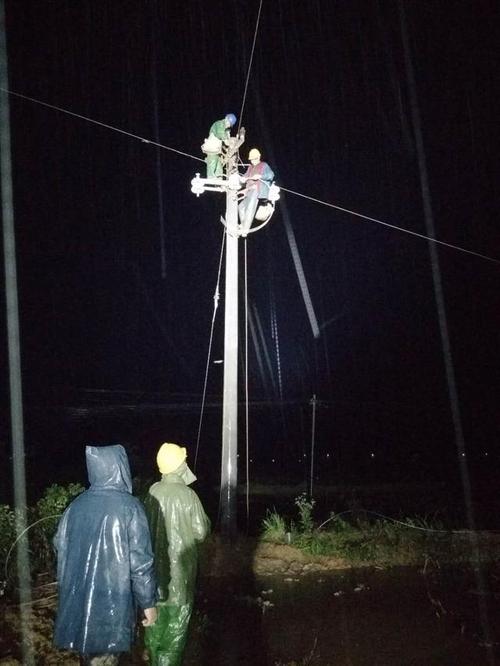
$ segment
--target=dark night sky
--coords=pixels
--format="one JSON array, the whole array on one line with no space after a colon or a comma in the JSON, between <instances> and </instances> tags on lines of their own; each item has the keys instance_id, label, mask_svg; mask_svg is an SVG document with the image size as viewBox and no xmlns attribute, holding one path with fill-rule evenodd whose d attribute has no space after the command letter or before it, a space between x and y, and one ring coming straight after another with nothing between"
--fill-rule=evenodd
<instances>
[{"instance_id":1,"label":"dark night sky","mask_svg":"<svg viewBox=\"0 0 500 666\"><path fill-rule=\"evenodd\" d=\"M59 401L81 388L130 389L189 395L201 394L221 239L222 195L205 194L198 200L190 191L190 180L203 164L11 95L12 147L25 393L28 403ZM258 309L271 351L271 307L276 309L284 399L306 404L313 392L331 405L320 416L319 436L325 449L340 442L361 453L374 450L404 458L412 452L454 451L427 242L286 193L284 197L323 337L313 340L280 211L266 229L248 238L249 294ZM271 163L282 186L419 233L426 233L397 1L264 0L243 120L248 133L242 156L256 144ZM259 1L119 1L25 1L6 2L11 90L154 140L157 109L159 142L201 157L199 147L212 122L230 111L239 115ZM499 144L498 2L405 1L417 85L437 238L500 259L497 226L499 204L496 163ZM500 360L497 326L500 265L449 249L439 249L449 327L467 443L472 456L498 449ZM253 352L250 358L250 398L274 398L264 387ZM166 278L162 280L158 181L164 197ZM208 392L220 394L220 366L212 366ZM222 316L216 326L214 358L222 355Z\"/></svg>"}]
</instances>

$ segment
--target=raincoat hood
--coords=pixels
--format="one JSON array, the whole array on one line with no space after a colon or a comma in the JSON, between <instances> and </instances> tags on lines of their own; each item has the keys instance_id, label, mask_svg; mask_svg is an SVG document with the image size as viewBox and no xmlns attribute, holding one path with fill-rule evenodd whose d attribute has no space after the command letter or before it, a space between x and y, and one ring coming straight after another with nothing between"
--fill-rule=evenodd
<instances>
[{"instance_id":1,"label":"raincoat hood","mask_svg":"<svg viewBox=\"0 0 500 666\"><path fill-rule=\"evenodd\" d=\"M93 488L100 487L113 488L131 493L132 491L132 479L127 455L122 445L110 445L108 446L86 446L86 460L89 483Z\"/></svg>"}]
</instances>

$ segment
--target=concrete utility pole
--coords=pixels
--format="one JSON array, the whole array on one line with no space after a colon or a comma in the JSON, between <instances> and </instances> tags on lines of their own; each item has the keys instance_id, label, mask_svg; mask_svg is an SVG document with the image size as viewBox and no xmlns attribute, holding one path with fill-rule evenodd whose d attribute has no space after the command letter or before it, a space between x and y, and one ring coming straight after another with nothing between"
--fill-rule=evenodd
<instances>
[{"instance_id":1,"label":"concrete utility pole","mask_svg":"<svg viewBox=\"0 0 500 666\"><path fill-rule=\"evenodd\" d=\"M223 158L225 163L225 178L201 178L198 173L192 181L192 192L198 195L205 191L218 191L226 193L226 216L222 221L226 227L225 319L223 398L221 477L221 532L227 537L232 538L237 532L237 457L238 435L238 240L239 236L238 221L238 192L241 188L237 162L238 149L244 141L244 128L236 137L231 137Z\"/></svg>"},{"instance_id":2,"label":"concrete utility pole","mask_svg":"<svg viewBox=\"0 0 500 666\"><path fill-rule=\"evenodd\" d=\"M268 201L272 204L272 211L258 218L259 224L252 229L241 229L238 223L238 202L242 193L242 182L238 173L238 149L244 143L245 131L242 127L236 137L231 137L227 140L225 149L221 158L224 164L225 173L223 178L201 178L199 173L191 182L191 191L198 196L205 191L226 192L226 215L220 220L225 224L226 230L225 320L222 439L221 476L221 530L224 536L231 538L237 533L237 460L238 438L238 250L239 236L258 230L268 222L274 210L274 204L279 198L279 188L273 184L269 189Z\"/></svg>"},{"instance_id":3,"label":"concrete utility pole","mask_svg":"<svg viewBox=\"0 0 500 666\"><path fill-rule=\"evenodd\" d=\"M238 210L237 191L228 188L226 192L226 263L225 286L225 317L223 403L221 483L221 525L224 535L231 537L236 534L237 504L237 458L238 436ZM232 138L227 155L226 174L228 178L237 172L236 156L239 143Z\"/></svg>"},{"instance_id":4,"label":"concrete utility pole","mask_svg":"<svg viewBox=\"0 0 500 666\"><path fill-rule=\"evenodd\" d=\"M17 280L16 252L11 157L10 117L8 95L8 62L4 2L0 0L0 87L4 90L0 91L0 182L5 272L6 311L7 327L12 453L16 526L16 534L18 538L24 533L27 525L23 404L22 393L21 352ZM17 576L19 584L19 592L23 665L32 666L35 662L34 653L28 639L30 625L29 610L31 599L30 565L27 539L20 539L17 543Z\"/></svg>"}]
</instances>

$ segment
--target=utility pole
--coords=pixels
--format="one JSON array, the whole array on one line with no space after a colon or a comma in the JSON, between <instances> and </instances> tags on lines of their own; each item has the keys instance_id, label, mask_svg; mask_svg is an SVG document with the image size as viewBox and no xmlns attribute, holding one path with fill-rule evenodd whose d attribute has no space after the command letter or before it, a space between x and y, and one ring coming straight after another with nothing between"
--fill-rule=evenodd
<instances>
[{"instance_id":1,"label":"utility pole","mask_svg":"<svg viewBox=\"0 0 500 666\"><path fill-rule=\"evenodd\" d=\"M226 193L226 262L225 285L225 317L224 350L223 406L221 480L221 525L223 534L231 539L237 532L237 458L238 436L238 249L238 203L236 190L227 188ZM238 147L242 142L232 139L227 153L226 174L228 178L237 172L236 156Z\"/></svg>"},{"instance_id":2,"label":"utility pole","mask_svg":"<svg viewBox=\"0 0 500 666\"><path fill-rule=\"evenodd\" d=\"M226 192L226 209L225 218L220 218L226 229L225 319L222 435L221 476L221 532L227 538L233 538L237 530L237 462L238 436L238 267L239 237L262 228L270 219L272 211L267 219L259 219L259 225L250 230L241 230L238 223L238 202L243 195L241 178L238 173L238 149L244 143L245 131L242 127L236 137L230 137L227 141L226 149L221 156L225 167L224 178L201 178L198 172L191 182L191 191L198 196L205 191ZM272 204L273 212L275 203L279 198L279 188L273 184L269 189L268 201Z\"/></svg>"},{"instance_id":3,"label":"utility pole","mask_svg":"<svg viewBox=\"0 0 500 666\"><path fill-rule=\"evenodd\" d=\"M238 192L241 188L237 162L238 149L244 141L245 132L243 127L237 137L230 137L223 158L225 165L225 178L201 178L198 173L191 183L192 192L198 196L205 191L217 191L226 193L226 215L221 219L226 229L225 318L224 349L223 398L221 471L221 532L227 538L233 538L237 530L237 458L238 436L238 249L239 230L238 225Z\"/></svg>"},{"instance_id":4,"label":"utility pole","mask_svg":"<svg viewBox=\"0 0 500 666\"><path fill-rule=\"evenodd\" d=\"M15 513L17 569L21 622L21 632L23 665L32 666L35 662L33 651L28 639L30 625L29 610L31 598L30 564L27 540L20 539L26 530L27 515L25 458L20 336L17 277L11 156L10 111L7 90L9 89L7 44L4 1L0 0L0 86L2 90L0 94L0 188L5 274L5 280L10 406Z\"/></svg>"},{"instance_id":5,"label":"utility pole","mask_svg":"<svg viewBox=\"0 0 500 666\"><path fill-rule=\"evenodd\" d=\"M312 413L311 436L311 443L310 466L310 479L309 494L311 501L313 497L314 462L315 437L316 423L316 409L317 401L316 396L317 395L313 394L310 404L312 405Z\"/></svg>"}]
</instances>

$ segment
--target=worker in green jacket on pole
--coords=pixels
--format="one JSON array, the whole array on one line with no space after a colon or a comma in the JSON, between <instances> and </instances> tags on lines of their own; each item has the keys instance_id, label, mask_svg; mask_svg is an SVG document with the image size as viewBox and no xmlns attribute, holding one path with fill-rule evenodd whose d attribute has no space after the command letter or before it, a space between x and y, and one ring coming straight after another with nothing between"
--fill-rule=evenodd
<instances>
[{"instance_id":1,"label":"worker in green jacket on pole","mask_svg":"<svg viewBox=\"0 0 500 666\"><path fill-rule=\"evenodd\" d=\"M186 449L171 443L164 443L157 453L157 463L162 476L161 480L151 486L144 502L150 528L158 586L158 618L156 624L145 629L145 643L152 666L181 666L188 628L193 606L198 556L197 547L209 534L210 522L196 493L188 486L197 479L186 464Z\"/></svg>"},{"instance_id":2,"label":"worker in green jacket on pole","mask_svg":"<svg viewBox=\"0 0 500 666\"><path fill-rule=\"evenodd\" d=\"M214 122L210 129L208 138L204 142L201 147L206 156L205 160L207 167L207 178L217 178L222 177L224 172L221 157L223 145L226 144L230 136L230 130L236 123L236 116L233 114L228 114L222 119Z\"/></svg>"}]
</instances>

